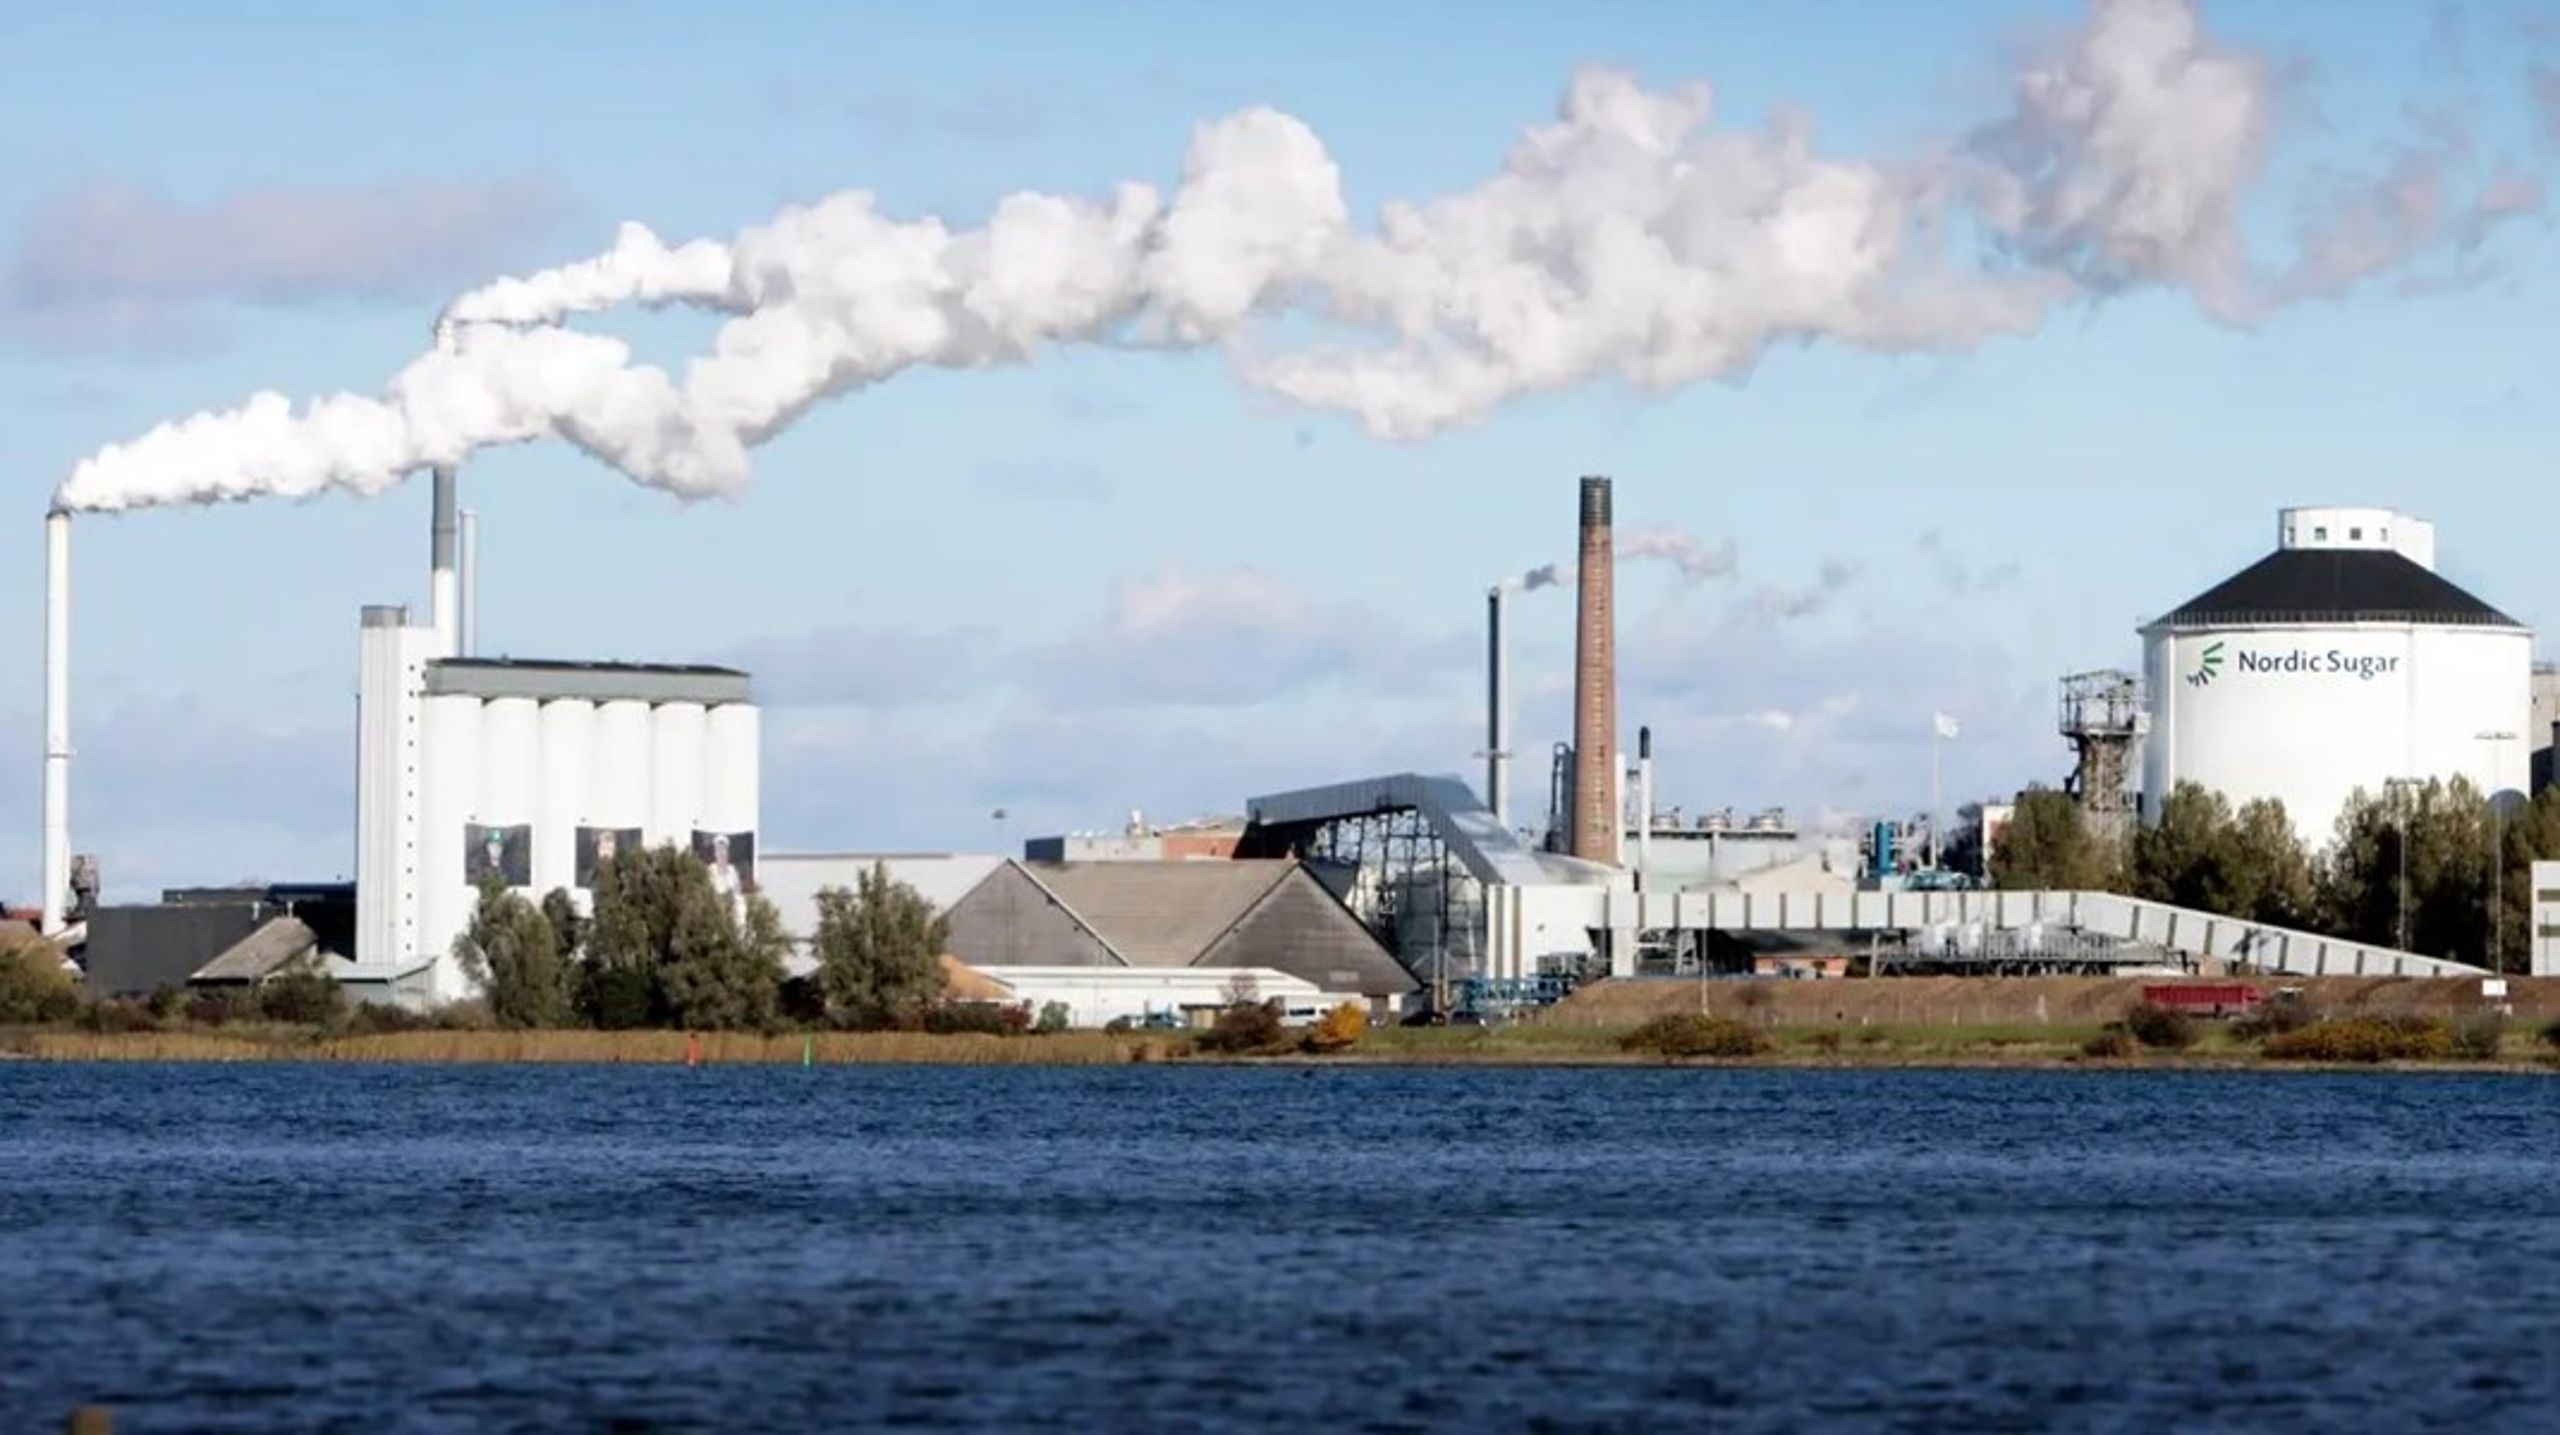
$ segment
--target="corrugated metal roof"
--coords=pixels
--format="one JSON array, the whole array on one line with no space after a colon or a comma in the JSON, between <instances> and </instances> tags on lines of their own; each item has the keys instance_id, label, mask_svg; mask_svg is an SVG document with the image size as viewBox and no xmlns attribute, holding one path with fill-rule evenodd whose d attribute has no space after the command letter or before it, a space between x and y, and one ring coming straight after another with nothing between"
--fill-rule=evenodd
<instances>
[{"instance_id":1,"label":"corrugated metal roof","mask_svg":"<svg viewBox=\"0 0 2560 1435\"><path fill-rule=\"evenodd\" d=\"M316 950L317 938L312 929L297 917L280 916L267 921L192 974L190 981L215 982L257 982Z\"/></svg>"},{"instance_id":2,"label":"corrugated metal roof","mask_svg":"<svg viewBox=\"0 0 2560 1435\"><path fill-rule=\"evenodd\" d=\"M1022 863L1018 864L1134 967L1188 966L1297 866L1287 859L1213 862L1164 862Z\"/></svg>"},{"instance_id":3,"label":"corrugated metal roof","mask_svg":"<svg viewBox=\"0 0 2560 1435\"><path fill-rule=\"evenodd\" d=\"M892 878L916 889L937 911L948 912L1004 861L992 854L768 854L759 856L755 875L759 890L776 906L786 931L804 941L815 935L818 891L830 885L853 889L875 863L885 866Z\"/></svg>"},{"instance_id":4,"label":"corrugated metal roof","mask_svg":"<svg viewBox=\"0 0 2560 1435\"><path fill-rule=\"evenodd\" d=\"M2442 576L2393 550L2296 548L2276 551L2176 608L2153 626L2187 627L2220 624L2395 622L2515 627L2515 621Z\"/></svg>"}]
</instances>

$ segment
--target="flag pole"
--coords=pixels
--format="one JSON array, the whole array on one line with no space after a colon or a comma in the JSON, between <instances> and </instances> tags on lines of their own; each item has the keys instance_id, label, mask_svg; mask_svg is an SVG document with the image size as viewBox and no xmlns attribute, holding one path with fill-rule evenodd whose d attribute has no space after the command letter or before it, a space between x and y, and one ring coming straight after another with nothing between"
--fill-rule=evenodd
<instances>
[{"instance_id":1,"label":"flag pole","mask_svg":"<svg viewBox=\"0 0 2560 1435\"><path fill-rule=\"evenodd\" d=\"M1942 729L1933 713L1931 725L1931 768L1932 792L1928 828L1928 866L1933 873L1939 867L1939 836L1941 819L1940 770L1940 752L1942 744Z\"/></svg>"}]
</instances>

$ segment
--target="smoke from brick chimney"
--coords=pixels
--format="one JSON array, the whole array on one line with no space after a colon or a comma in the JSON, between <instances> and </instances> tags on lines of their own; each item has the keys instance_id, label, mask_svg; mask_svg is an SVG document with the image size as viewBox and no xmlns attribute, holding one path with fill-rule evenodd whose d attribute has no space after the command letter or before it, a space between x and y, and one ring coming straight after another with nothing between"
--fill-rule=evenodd
<instances>
[{"instance_id":1,"label":"smoke from brick chimney","mask_svg":"<svg viewBox=\"0 0 2560 1435\"><path fill-rule=\"evenodd\" d=\"M1575 690L1574 786L1570 851L1575 857L1615 864L1619 854L1614 666L1613 547L1610 480L1605 477L1584 477L1580 489Z\"/></svg>"}]
</instances>

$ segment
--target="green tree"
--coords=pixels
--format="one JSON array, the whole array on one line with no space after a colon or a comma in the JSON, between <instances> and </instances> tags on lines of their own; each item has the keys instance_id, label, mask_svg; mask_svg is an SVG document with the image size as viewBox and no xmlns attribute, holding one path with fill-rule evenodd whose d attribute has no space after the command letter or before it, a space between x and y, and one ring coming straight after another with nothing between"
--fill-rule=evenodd
<instances>
[{"instance_id":1,"label":"green tree","mask_svg":"<svg viewBox=\"0 0 2560 1435\"><path fill-rule=\"evenodd\" d=\"M2021 793L1992 853L1991 872L1996 886L2011 890L2109 890L2119 883L2118 865L2110 844L2091 831L2077 804L2064 792L2038 786Z\"/></svg>"},{"instance_id":2,"label":"green tree","mask_svg":"<svg viewBox=\"0 0 2560 1435\"><path fill-rule=\"evenodd\" d=\"M307 953L257 985L255 999L258 1014L270 1021L333 1028L346 1017L348 1003L343 988L322 966L318 955Z\"/></svg>"},{"instance_id":3,"label":"green tree","mask_svg":"<svg viewBox=\"0 0 2560 1435\"><path fill-rule=\"evenodd\" d=\"M2165 797L2153 821L2135 834L2130 851L2130 884L2136 896L2277 926L2300 927L2313 924L2319 910L2316 869L2280 801L2255 799L2235 812L2220 793L2182 782Z\"/></svg>"},{"instance_id":4,"label":"green tree","mask_svg":"<svg viewBox=\"0 0 2560 1435\"><path fill-rule=\"evenodd\" d=\"M839 1025L857 1028L904 1027L917 1024L942 997L947 977L940 959L948 943L949 923L915 888L890 878L884 864L860 876L854 891L832 886L819 892L816 940L819 981L829 1019Z\"/></svg>"},{"instance_id":5,"label":"green tree","mask_svg":"<svg viewBox=\"0 0 2560 1435\"><path fill-rule=\"evenodd\" d=\"M2321 874L2319 902L2325 928L2339 935L2381 946L2399 945L2405 917L2408 950L2466 961L2486 956L2494 822L2486 797L2465 779L2433 780L2379 795L2358 791L2340 814L2335 839ZM2519 841L2528 844L2539 839L2538 830Z\"/></svg>"},{"instance_id":6,"label":"green tree","mask_svg":"<svg viewBox=\"0 0 2560 1435\"><path fill-rule=\"evenodd\" d=\"M564 963L575 961L584 950L589 921L580 911L573 895L567 889L555 888L543 897L540 910L554 935L556 948Z\"/></svg>"},{"instance_id":7,"label":"green tree","mask_svg":"<svg viewBox=\"0 0 2560 1435\"><path fill-rule=\"evenodd\" d=\"M67 1021L79 1012L81 1002L78 984L62 964L61 952L51 942L38 938L0 938L0 1024L46 1024Z\"/></svg>"},{"instance_id":8,"label":"green tree","mask_svg":"<svg viewBox=\"0 0 2560 1435\"><path fill-rule=\"evenodd\" d=\"M576 973L561 947L557 931L543 910L493 876L482 884L473 919L454 942L455 953L467 973L483 989L492 1015L500 1025L517 1028L555 1028L569 1025L575 1014Z\"/></svg>"},{"instance_id":9,"label":"green tree","mask_svg":"<svg viewBox=\"0 0 2560 1435\"><path fill-rule=\"evenodd\" d=\"M594 881L594 919L586 929L581 1003L599 1025L617 1027L673 1024L698 1028L768 1027L776 1020L782 976L780 923L766 902L750 898L745 913L712 885L708 870L688 852L666 845L600 863Z\"/></svg>"}]
</instances>

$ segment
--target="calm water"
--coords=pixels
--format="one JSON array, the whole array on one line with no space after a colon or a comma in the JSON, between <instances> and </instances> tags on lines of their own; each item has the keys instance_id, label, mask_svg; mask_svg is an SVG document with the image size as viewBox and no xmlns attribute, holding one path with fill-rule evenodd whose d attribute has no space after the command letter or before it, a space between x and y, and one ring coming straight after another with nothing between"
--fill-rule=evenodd
<instances>
[{"instance_id":1,"label":"calm water","mask_svg":"<svg viewBox=\"0 0 2560 1435\"><path fill-rule=\"evenodd\" d=\"M887 1424L1062 1429L2266 1428L2550 1428L2559 1405L2560 1082L2527 1078L1730 1072L62 1067L0 1064L0 1431L51 1428L80 1399L117 1406L121 1429L847 1428Z\"/></svg>"}]
</instances>

